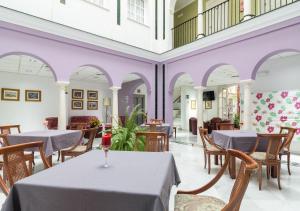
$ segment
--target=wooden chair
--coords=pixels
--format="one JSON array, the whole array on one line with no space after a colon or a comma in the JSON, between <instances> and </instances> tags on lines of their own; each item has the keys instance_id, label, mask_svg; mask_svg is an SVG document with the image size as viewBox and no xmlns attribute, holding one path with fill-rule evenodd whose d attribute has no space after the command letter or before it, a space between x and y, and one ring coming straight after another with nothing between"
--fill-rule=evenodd
<instances>
[{"instance_id":1,"label":"wooden chair","mask_svg":"<svg viewBox=\"0 0 300 211\"><path fill-rule=\"evenodd\" d=\"M50 167L50 166L45 156L43 148L43 142L29 142L31 143L27 143L9 146L4 147L0 148L0 154L3 155L3 160L4 164L5 174L8 180L8 186L1 176L0 177L0 184L1 188L6 195L8 195L9 191L9 189L13 184L19 180L24 178L30 176L30 168L29 170L26 164L26 156L23 152L27 149L38 148L43 162L44 166L45 169Z\"/></svg>"},{"instance_id":2,"label":"wooden chair","mask_svg":"<svg viewBox=\"0 0 300 211\"><path fill-rule=\"evenodd\" d=\"M269 180L270 176L271 168L272 167L276 168L278 185L279 189L281 189L280 180L280 172L281 162L279 158L279 152L281 148L283 140L288 136L285 134L257 134L257 139L254 148L250 154L250 155L258 164L258 172L259 190L261 190L262 182L262 165L266 165L267 169L267 177ZM267 142L267 147L266 152L258 152L256 151L258 146L260 142Z\"/></svg>"},{"instance_id":3,"label":"wooden chair","mask_svg":"<svg viewBox=\"0 0 300 211\"><path fill-rule=\"evenodd\" d=\"M28 167L30 170L30 174L31 174L33 170L33 166L35 165L34 160L34 152L24 152L25 160L28 161ZM8 140L7 137L8 134L2 135L0 133L0 139L2 139L4 147L5 146L13 146L15 145L11 145Z\"/></svg>"},{"instance_id":4,"label":"wooden chair","mask_svg":"<svg viewBox=\"0 0 300 211\"><path fill-rule=\"evenodd\" d=\"M136 138L145 137L145 151L150 152L159 152L168 151L169 149L169 139L168 135L164 132L154 132L142 131L138 131L140 132L136 132Z\"/></svg>"},{"instance_id":5,"label":"wooden chair","mask_svg":"<svg viewBox=\"0 0 300 211\"><path fill-rule=\"evenodd\" d=\"M247 189L251 174L257 167L257 164L251 157L240 151L229 149L226 154L225 164L224 165L213 179L209 183L198 189L190 191L178 191L175 197L175 211L185 211L192 210L203 211L207 210L230 211L239 211L242 200ZM224 173L227 167L229 162L230 156L236 157L241 160L241 164L237 179L236 180L232 189L228 204L219 199L214 197L198 195L196 194L202 193L210 188L217 183Z\"/></svg>"},{"instance_id":6,"label":"wooden chair","mask_svg":"<svg viewBox=\"0 0 300 211\"><path fill-rule=\"evenodd\" d=\"M69 129L72 130L81 130L89 128L88 127L87 123L71 123Z\"/></svg>"},{"instance_id":7,"label":"wooden chair","mask_svg":"<svg viewBox=\"0 0 300 211\"><path fill-rule=\"evenodd\" d=\"M221 147L215 144L212 139L208 135L208 129L200 128L199 126L199 132L203 146L204 152L205 163L204 168L206 168L207 162L208 159L208 174L210 174L211 168L211 155L220 156L221 165L222 167L222 158L223 154L224 156L226 155L226 151Z\"/></svg>"},{"instance_id":8,"label":"wooden chair","mask_svg":"<svg viewBox=\"0 0 300 211\"><path fill-rule=\"evenodd\" d=\"M82 134L80 138L76 144L74 146L61 150L62 162L64 162L65 161L65 157L68 156L75 157L85 153L92 150L93 143L96 135L97 129L98 128L92 128L88 129L84 129L82 130ZM89 135L88 141L86 144L82 144L83 137L87 132Z\"/></svg>"},{"instance_id":9,"label":"wooden chair","mask_svg":"<svg viewBox=\"0 0 300 211\"><path fill-rule=\"evenodd\" d=\"M279 155L280 161L281 159L281 157L285 155L287 156L287 163L288 171L289 175L291 175L290 166L290 146L294 136L297 130L298 129L287 127L280 127L280 134L287 134L287 137L281 148Z\"/></svg>"},{"instance_id":10,"label":"wooden chair","mask_svg":"<svg viewBox=\"0 0 300 211\"><path fill-rule=\"evenodd\" d=\"M217 130L234 130L235 128L234 124L230 123L217 123L216 127L217 125Z\"/></svg>"}]
</instances>

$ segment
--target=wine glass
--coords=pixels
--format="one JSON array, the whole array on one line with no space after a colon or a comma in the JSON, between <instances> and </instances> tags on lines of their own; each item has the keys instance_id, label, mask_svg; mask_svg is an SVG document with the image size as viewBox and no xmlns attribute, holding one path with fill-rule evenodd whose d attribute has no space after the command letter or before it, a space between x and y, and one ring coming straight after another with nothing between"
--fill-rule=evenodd
<instances>
[{"instance_id":1,"label":"wine glass","mask_svg":"<svg viewBox=\"0 0 300 211\"><path fill-rule=\"evenodd\" d=\"M105 134L102 136L102 140L101 144L103 151L104 149L105 157L105 162L104 166L105 168L109 167L108 162L108 153L109 149L111 146L111 134Z\"/></svg>"}]
</instances>

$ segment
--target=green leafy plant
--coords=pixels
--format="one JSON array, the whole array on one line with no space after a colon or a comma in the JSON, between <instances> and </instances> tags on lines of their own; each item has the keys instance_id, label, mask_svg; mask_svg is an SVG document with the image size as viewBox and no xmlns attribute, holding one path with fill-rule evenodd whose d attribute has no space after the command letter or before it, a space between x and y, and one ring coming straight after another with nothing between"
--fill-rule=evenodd
<instances>
[{"instance_id":1,"label":"green leafy plant","mask_svg":"<svg viewBox=\"0 0 300 211\"><path fill-rule=\"evenodd\" d=\"M119 123L118 127L112 129L112 144L111 148L112 150L125 151L144 151L145 146L145 142L144 139L137 139L135 133L144 129L142 128L136 124L136 121L137 117L141 115L146 116L144 112L141 110L140 105L136 105L133 109L130 115L126 114L125 122L125 126L124 127Z\"/></svg>"},{"instance_id":2,"label":"green leafy plant","mask_svg":"<svg viewBox=\"0 0 300 211\"><path fill-rule=\"evenodd\" d=\"M236 114L235 113L233 121L235 129L236 128L240 128L240 115Z\"/></svg>"}]
</instances>

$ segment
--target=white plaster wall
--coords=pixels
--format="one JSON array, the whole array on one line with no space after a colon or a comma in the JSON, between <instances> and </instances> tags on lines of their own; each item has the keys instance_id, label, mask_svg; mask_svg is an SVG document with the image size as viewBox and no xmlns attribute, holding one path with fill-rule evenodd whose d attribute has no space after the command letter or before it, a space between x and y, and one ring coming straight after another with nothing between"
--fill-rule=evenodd
<instances>
[{"instance_id":1,"label":"white plaster wall","mask_svg":"<svg viewBox=\"0 0 300 211\"><path fill-rule=\"evenodd\" d=\"M10 73L0 72L0 88L7 88L20 89L20 101L0 101L0 125L15 124L21 124L21 131L44 130L43 122L46 117L57 116L59 111L59 106L58 102L59 90L57 85L54 80L50 78L33 76L17 74ZM25 102L25 89L42 90L42 102Z\"/></svg>"},{"instance_id":2,"label":"white plaster wall","mask_svg":"<svg viewBox=\"0 0 300 211\"><path fill-rule=\"evenodd\" d=\"M75 116L97 116L101 122L105 121L105 108L103 105L103 100L106 96L112 99L112 92L109 88L108 84L107 83L103 84L98 83L86 82L71 80L70 84L68 88L68 105L68 117ZM71 105L72 97L72 89L83 89L84 91L84 100L83 98L84 103L83 110L72 110L72 103ZM93 90L98 91L98 110L87 110L87 90ZM111 113L111 107L109 107L108 110L108 114L110 117Z\"/></svg>"}]
</instances>

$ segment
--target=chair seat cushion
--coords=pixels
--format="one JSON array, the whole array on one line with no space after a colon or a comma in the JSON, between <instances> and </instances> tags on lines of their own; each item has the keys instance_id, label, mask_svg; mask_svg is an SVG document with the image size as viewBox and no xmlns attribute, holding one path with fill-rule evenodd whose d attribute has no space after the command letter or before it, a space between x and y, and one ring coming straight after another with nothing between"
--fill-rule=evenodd
<instances>
[{"instance_id":1,"label":"chair seat cushion","mask_svg":"<svg viewBox=\"0 0 300 211\"><path fill-rule=\"evenodd\" d=\"M80 145L75 148L76 149L71 150L72 147L66 148L61 151L67 151L73 152L77 153L75 152L81 153L82 151L82 153L86 151L87 147L84 145Z\"/></svg>"},{"instance_id":2,"label":"chair seat cushion","mask_svg":"<svg viewBox=\"0 0 300 211\"><path fill-rule=\"evenodd\" d=\"M226 203L219 199L214 197L208 196L195 195L185 194L177 194L175 197L175 211L221 211L221 209L225 207Z\"/></svg>"},{"instance_id":3,"label":"chair seat cushion","mask_svg":"<svg viewBox=\"0 0 300 211\"><path fill-rule=\"evenodd\" d=\"M255 152L250 155L253 159L258 160L265 160L266 158L266 152ZM275 159L275 156L273 155L269 155L269 159Z\"/></svg>"},{"instance_id":4,"label":"chair seat cushion","mask_svg":"<svg viewBox=\"0 0 300 211\"><path fill-rule=\"evenodd\" d=\"M208 144L207 146L207 150L210 151L219 151L221 150L216 147L212 145Z\"/></svg>"}]
</instances>

